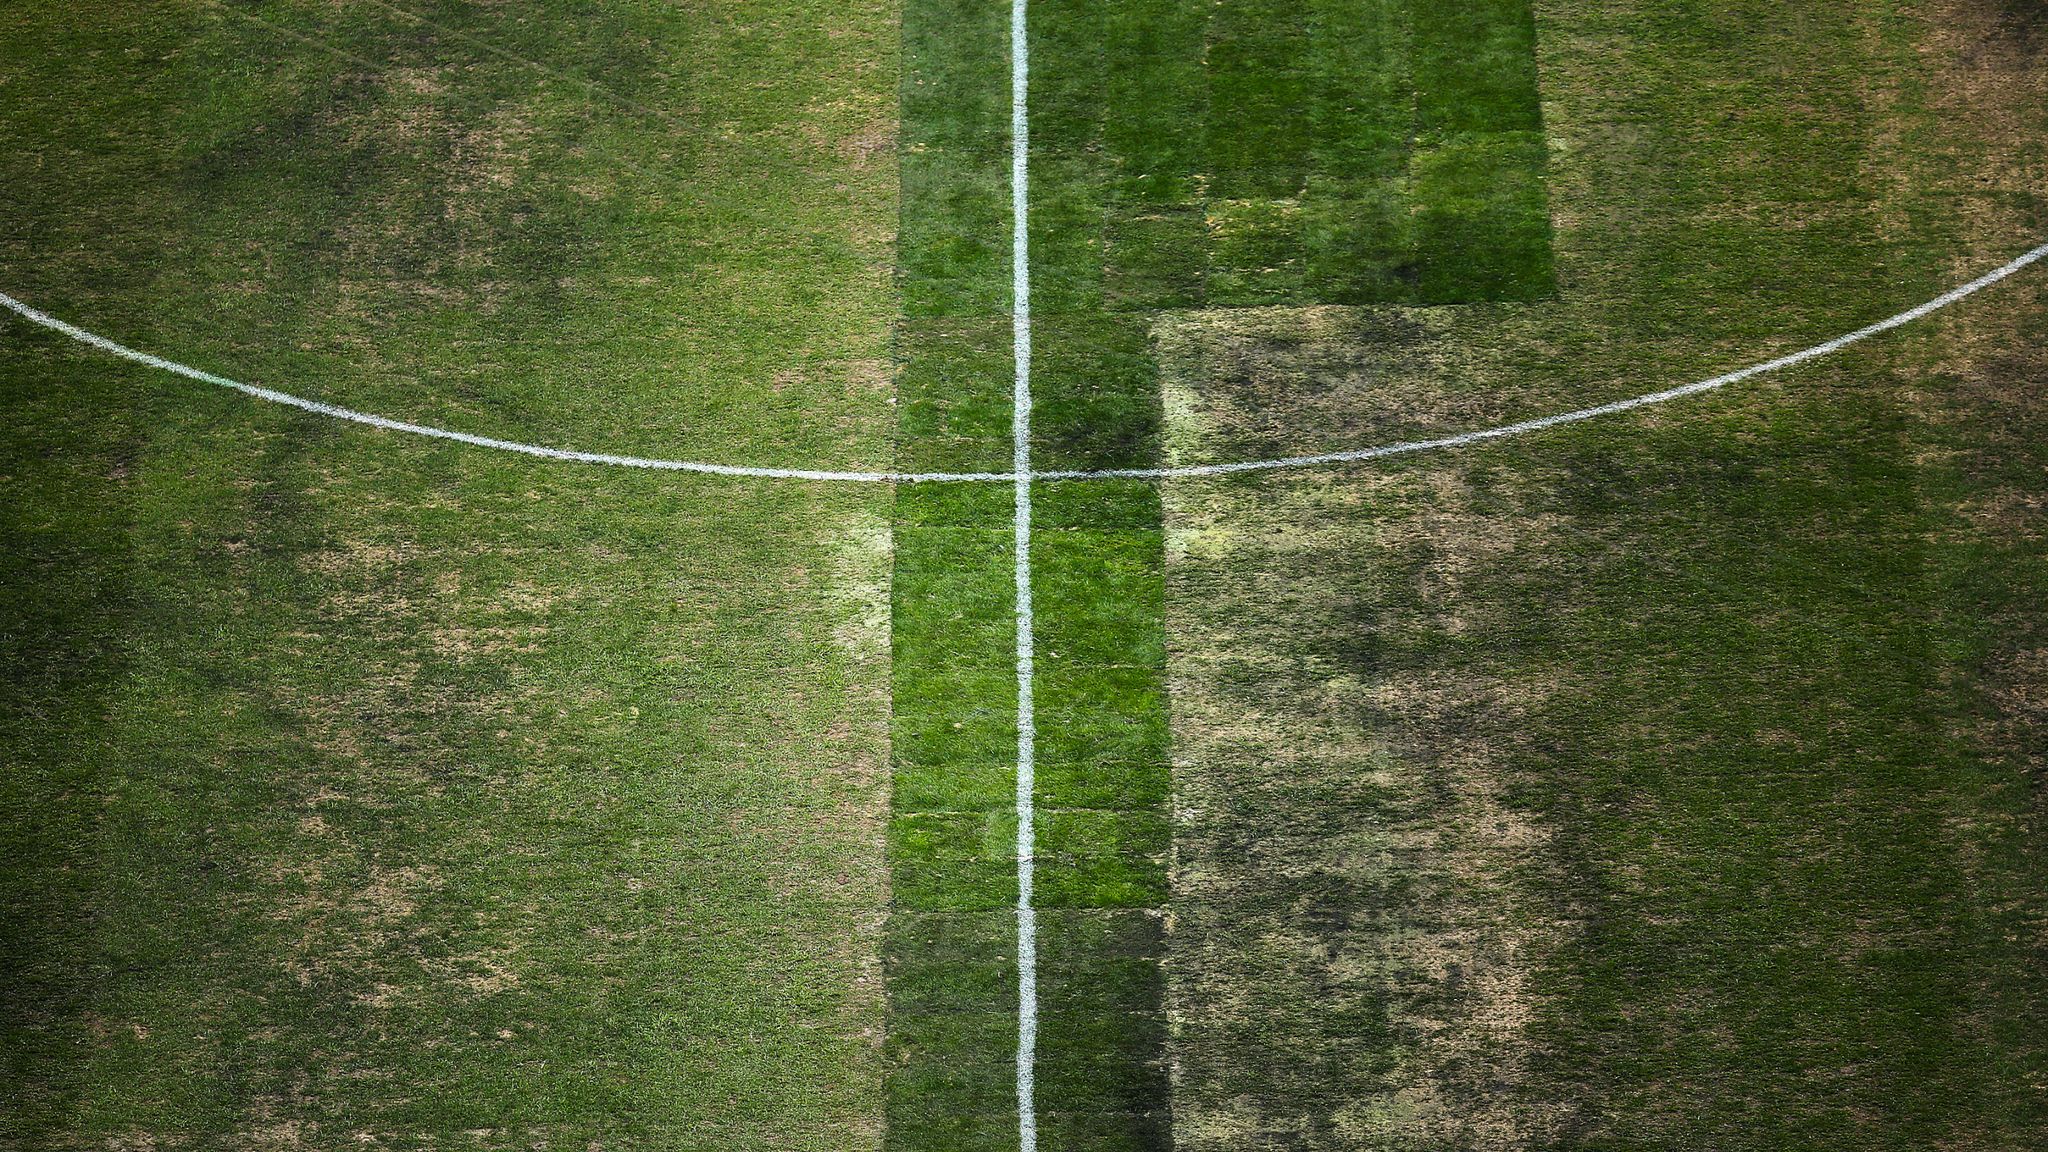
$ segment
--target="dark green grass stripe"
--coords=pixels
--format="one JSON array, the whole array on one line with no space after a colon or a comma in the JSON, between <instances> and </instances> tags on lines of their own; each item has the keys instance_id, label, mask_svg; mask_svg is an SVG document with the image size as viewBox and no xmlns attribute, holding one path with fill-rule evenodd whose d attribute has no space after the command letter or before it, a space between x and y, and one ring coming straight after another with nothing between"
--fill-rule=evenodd
<instances>
[{"instance_id":1,"label":"dark green grass stripe","mask_svg":"<svg viewBox=\"0 0 2048 1152\"><path fill-rule=\"evenodd\" d=\"M1297 195L1307 178L1311 147L1309 119L1301 114L1311 101L1310 62L1315 50L1303 5L1292 0L1225 0L1215 5L1209 27L1207 51L1210 113L1207 126L1209 193L1220 199L1269 199Z\"/></svg>"},{"instance_id":2,"label":"dark green grass stripe","mask_svg":"<svg viewBox=\"0 0 2048 1152\"><path fill-rule=\"evenodd\" d=\"M1434 0L1411 6L1416 131L1425 142L1472 133L1540 131L1533 12L1527 0Z\"/></svg>"},{"instance_id":3,"label":"dark green grass stripe","mask_svg":"<svg viewBox=\"0 0 2048 1152\"><path fill-rule=\"evenodd\" d=\"M898 250L899 272L905 316L994 316L1006 314L1008 303L1008 91L1001 79L1008 53L1007 14L1000 6L956 0L909 0L904 9L899 162L902 182Z\"/></svg>"},{"instance_id":4,"label":"dark green grass stripe","mask_svg":"<svg viewBox=\"0 0 2048 1152\"><path fill-rule=\"evenodd\" d=\"M1209 98L1203 75L1203 44L1208 19L1203 5L1181 0L1134 0L1116 5L1098 5L1095 30L1113 67L1107 68L1095 95L1106 111L1101 135L1105 152L1114 160L1110 201L1129 209L1187 203L1199 195L1196 178L1202 166L1202 133L1207 122Z\"/></svg>"},{"instance_id":5,"label":"dark green grass stripe","mask_svg":"<svg viewBox=\"0 0 2048 1152\"><path fill-rule=\"evenodd\" d=\"M884 1139L888 1149L963 1152L1014 1148L1017 1024L1015 802L1016 707L1012 493L999 485L935 485L903 487L894 508L892 810L888 842L893 902L884 933L884 974L889 1000ZM1011 370L1007 12L1000 6L945 0L913 0L904 8L898 277L904 302L896 333L898 465L919 470L994 470L1010 465Z\"/></svg>"},{"instance_id":6,"label":"dark green grass stripe","mask_svg":"<svg viewBox=\"0 0 2048 1152\"><path fill-rule=\"evenodd\" d=\"M1036 1064L1045 1148L1153 1149L1169 1144L1159 913L1165 897L1168 773L1163 674L1160 503L1149 484L1038 485L1033 578L1037 612L1040 771L1038 865L1043 1024ZM1014 606L1011 493L999 488L934 487L900 491L895 512L892 912L886 936L891 1013L887 1144L894 1149L1014 1148L1016 1091ZM1118 69L1105 35L1140 36L1138 28L1090 5L1051 2L1033 10L1043 72L1035 72L1033 142L1035 339L1034 457L1048 468L1150 466L1159 460L1160 403L1144 318L1104 313L1103 218L1116 194L1187 196L1192 149L1161 151L1178 180L1127 179L1129 166L1101 146L1111 124L1132 144L1173 137L1156 121L1134 124L1102 99ZM903 262L906 319L899 325L899 460L905 467L1002 467L1009 447L1011 374L1003 209L1004 156L953 144L980 138L963 121L987 117L986 91L1006 78L977 17L943 5L915 5L908 14L906 95ZM1186 17L1152 60L1199 78L1200 20ZM908 90L939 76L978 88L955 108Z\"/></svg>"},{"instance_id":7,"label":"dark green grass stripe","mask_svg":"<svg viewBox=\"0 0 2048 1152\"><path fill-rule=\"evenodd\" d=\"M1422 301L1448 303L1544 297L1553 290L1542 130L1537 85L1533 15L1527 0L1453 0L1414 7L1412 20L1416 151L1410 166L1412 200L1416 208L1417 294Z\"/></svg>"},{"instance_id":8,"label":"dark green grass stripe","mask_svg":"<svg viewBox=\"0 0 2048 1152\"><path fill-rule=\"evenodd\" d=\"M1092 79L1109 45L1109 67L1092 102L1076 104L1064 87L1057 102L1034 109L1038 148L1054 153L1061 181L1056 212L1035 230L1033 241L1063 254L1049 266L1059 303L1097 298L1115 309L1311 303L1435 303L1544 297L1553 285L1531 10L1524 0L1455 0L1449 4L1226 1L1212 5L1158 3L1115 16L1047 4L1037 34L1048 50L1085 42L1072 67ZM1084 243L1100 254L1099 285L1070 265ZM1075 234L1084 209L1100 205L1098 235ZM1069 179L1100 184L1100 192L1065 187ZM1049 75L1070 65L1056 57L1041 64Z\"/></svg>"}]
</instances>

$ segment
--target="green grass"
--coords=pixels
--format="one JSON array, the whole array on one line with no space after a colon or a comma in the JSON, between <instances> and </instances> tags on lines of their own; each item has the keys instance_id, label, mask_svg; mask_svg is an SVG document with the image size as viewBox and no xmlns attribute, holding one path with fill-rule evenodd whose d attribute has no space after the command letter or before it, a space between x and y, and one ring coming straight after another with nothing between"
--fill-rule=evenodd
<instances>
[{"instance_id":1,"label":"green grass","mask_svg":"<svg viewBox=\"0 0 2048 1152\"><path fill-rule=\"evenodd\" d=\"M1120 1149L1168 1144L1160 917L1170 836L1158 497L1146 484L1050 485L1034 492L1033 570L1039 703L1035 905L1044 919L1039 974L1049 990L1096 979L1086 996L1047 995L1036 1063L1046 1147ZM1010 1148L1016 1140L1015 779L1014 510L1009 489L930 486L899 492L892 610L895 754L887 979L891 997L888 1144L900 1149ZM905 12L904 165L899 467L1004 470L1009 465L1012 379L1009 276L1007 20L1002 10L916 3ZM1156 462L1160 416L1156 374L1143 317L1105 311L1103 254L1095 248L1101 174L1086 145L1105 109L1083 62L1095 14L1047 7L1034 14L1035 49L1064 61L1035 88L1034 179L1034 462L1041 468L1122 467ZM1199 64L1199 50L1169 65Z\"/></svg>"},{"instance_id":2,"label":"green grass","mask_svg":"<svg viewBox=\"0 0 2048 1152\"><path fill-rule=\"evenodd\" d=\"M1337 300L1534 298L1551 290L1530 24L1525 6L1323 6L1310 11L1266 4L1095 6L1058 1L1033 5L1030 137L1034 464L1045 469L1151 466L1163 448L1151 309L1173 306ZM1172 845L1161 509L1149 484L1037 485L1032 572L1040 711L1036 905L1072 934L1043 953L1045 979L1106 964L1120 971L1112 1006L1049 1004L1036 1064L1049 1146L1104 1149L1170 1147L1162 923ZM928 1010L920 984L941 976L904 958L936 915L982 925L1015 894L1007 739L1014 742L1015 687L1000 675L1011 663L1011 508L994 497L907 491L898 502L893 608L896 761L893 884L891 1146L907 1149L1003 1146L1015 1128L1000 1071L1014 1052L1015 1032L995 1027L929 1033L960 1006ZM1009 431L1006 43L1000 10L917 3L905 15L902 382L899 466L1003 469ZM981 1015L1014 1009L1015 975L1004 953L969 955ZM980 1069L949 1107L932 1108L925 1095L962 1065Z\"/></svg>"},{"instance_id":3,"label":"green grass","mask_svg":"<svg viewBox=\"0 0 2048 1152\"><path fill-rule=\"evenodd\" d=\"M879 999L870 979L884 894L886 494L564 468L333 425L99 356L19 323L4 324L4 656L0 708L6 796L0 1146L560 1146L841 1149L880 1141ZM0 262L8 292L127 342L226 373L389 414L550 443L759 462L886 463L894 13L878 6L689 16L642 9L421 7L439 29L377 4L20 6L0 18Z\"/></svg>"},{"instance_id":4,"label":"green grass","mask_svg":"<svg viewBox=\"0 0 2048 1152\"><path fill-rule=\"evenodd\" d=\"M1037 485L1039 1120L1045 1148L2030 1148L2046 1133L2040 788L2044 291L2034 271L1929 323L1779 379L1490 447L1350 470L1196 482ZM1014 558L1008 486L817 487L551 466L310 420L0 322L0 800L2 1147L1014 1148L1016 1067ZM695 7L185 0L79 11L39 2L0 18L0 289L144 349L354 408L560 446L766 464L1004 470L1010 458L1008 27L1001 5ZM1273 456L1467 429L1633 394L1810 344L1922 300L2040 240L2047 96L2025 5L1860 10L1728 0L1680 4L1037 2L1031 7L1035 462L1059 469Z\"/></svg>"},{"instance_id":5,"label":"green grass","mask_svg":"<svg viewBox=\"0 0 2048 1152\"><path fill-rule=\"evenodd\" d=\"M1545 298L1553 291L1531 13L1522 1L1444 4L1279 4L1264 0L1233 0L1206 6L1162 2L1108 7L1049 1L1032 10L1033 34L1033 243L1037 301L1048 312L1308 303L1439 302Z\"/></svg>"},{"instance_id":6,"label":"green grass","mask_svg":"<svg viewBox=\"0 0 2048 1152\"><path fill-rule=\"evenodd\" d=\"M2042 1138L2039 947L2039 765L2020 682L2035 684L2041 542L2008 517L2039 494L2041 289L2033 277L1823 364L1658 410L1339 475L1173 485L1167 497L1178 827L1174 944L1180 1145L1207 1148L2019 1148ZM1225 459L1350 446L1512 420L1675 384L1822 340L1925 299L2039 242L2048 217L2017 153L2048 124L2035 62L1967 5L1928 13L1733 4L1542 9L1538 27L1559 291L1556 302L1457 309L1179 314L1157 329L1171 399L1170 456Z\"/></svg>"},{"instance_id":7,"label":"green grass","mask_svg":"<svg viewBox=\"0 0 2048 1152\"><path fill-rule=\"evenodd\" d=\"M1014 1146L1017 1036L1015 751L1017 740L1011 492L1006 485L948 485L900 487L892 521L892 817L889 836L890 900L883 952L889 1011L887 1027L886 1146L895 1149L1001 1149ZM994 6L920 0L904 7L899 262L897 467L909 470L1006 470L1010 461L1012 331L1009 323L1008 132L1006 12Z\"/></svg>"}]
</instances>

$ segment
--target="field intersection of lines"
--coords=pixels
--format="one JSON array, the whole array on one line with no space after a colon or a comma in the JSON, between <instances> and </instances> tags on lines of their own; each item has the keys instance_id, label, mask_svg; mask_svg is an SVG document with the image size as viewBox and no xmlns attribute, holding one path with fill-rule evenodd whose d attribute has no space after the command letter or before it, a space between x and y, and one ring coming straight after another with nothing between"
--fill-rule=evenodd
<instances>
[{"instance_id":1,"label":"field intersection of lines","mask_svg":"<svg viewBox=\"0 0 2048 1152\"><path fill-rule=\"evenodd\" d=\"M2031 1149L2048 1139L2048 149L2048 12L2034 0L1933 0L1890 6L1517 0L726 1L685 7L594 0L128 0L92 8L25 0L0 16L0 575L0 1149L650 1148L1081 1152L1391 1149Z\"/></svg>"}]
</instances>

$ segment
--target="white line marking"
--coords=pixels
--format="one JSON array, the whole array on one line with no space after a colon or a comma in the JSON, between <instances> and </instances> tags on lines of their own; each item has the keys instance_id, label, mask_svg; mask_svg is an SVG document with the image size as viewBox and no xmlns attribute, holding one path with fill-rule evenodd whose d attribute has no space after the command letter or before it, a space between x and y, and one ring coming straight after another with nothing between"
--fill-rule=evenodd
<instances>
[{"instance_id":1,"label":"white line marking","mask_svg":"<svg viewBox=\"0 0 2048 1152\"><path fill-rule=\"evenodd\" d=\"M1813 347L1708 379L1611 403L1461 434L1347 451L1228 463L1137 469L1047 471L1027 474L1035 480L1168 479L1344 464L1433 449L1463 446L1604 416L1717 389L1765 373L1817 359L1875 335L1908 324L1975 294L2048 256L2046 243L1991 271L1911 309ZM1020 472L926 472L842 471L745 466L573 451L498 439L391 419L236 381L127 347L51 316L2 293L0 305L34 323L124 359L304 411L373 427L559 461L729 476L872 483L1016 482Z\"/></svg>"},{"instance_id":2,"label":"white line marking","mask_svg":"<svg viewBox=\"0 0 2048 1152\"><path fill-rule=\"evenodd\" d=\"M2046 243L1977 278L1913 308L1820 344L1711 378L1618 401L1481 430L1432 439L1403 442L1355 450L1253 461L1144 469L1039 472L1034 478L1042 480L1120 478L1167 478L1213 476L1265 470L1357 462L1434 449L1458 447L1627 411L1721 388L1760 375L1821 358L1867 338L1913 322L1969 296L2048 256Z\"/></svg>"},{"instance_id":3,"label":"white line marking","mask_svg":"<svg viewBox=\"0 0 2048 1152\"><path fill-rule=\"evenodd\" d=\"M1016 1062L1016 1094L1020 1152L1035 1152L1038 1143L1035 1104L1035 1054L1038 1025L1036 927L1033 903L1035 829L1035 738L1033 610L1030 547L1032 521L1031 406L1031 306L1028 228L1028 79L1027 0L1011 0L1011 136L1013 263L1013 459L1017 714L1016 796L1018 1031Z\"/></svg>"},{"instance_id":4,"label":"white line marking","mask_svg":"<svg viewBox=\"0 0 2048 1152\"><path fill-rule=\"evenodd\" d=\"M741 466L573 451L517 442L389 419L241 382L135 350L51 316L1 293L0 305L30 321L127 360L301 410L358 424L554 460L645 469L679 471L728 476L858 482L1011 481L1013 473L915 473L820 470Z\"/></svg>"}]
</instances>

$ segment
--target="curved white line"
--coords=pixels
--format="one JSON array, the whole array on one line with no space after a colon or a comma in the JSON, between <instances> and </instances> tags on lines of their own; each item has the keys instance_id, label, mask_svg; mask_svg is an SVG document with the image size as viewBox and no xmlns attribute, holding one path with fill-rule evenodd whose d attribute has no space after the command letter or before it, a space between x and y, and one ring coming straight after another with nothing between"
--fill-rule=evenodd
<instances>
[{"instance_id":1,"label":"curved white line","mask_svg":"<svg viewBox=\"0 0 2048 1152\"><path fill-rule=\"evenodd\" d=\"M1252 461L1162 468L1037 472L1035 479L1160 478L1211 476L1284 468L1295 468L1363 461L1433 449L1464 446L1631 410L1717 389L1760 375L1824 357L1862 340L1922 318L1971 295L2048 256L2048 244L2042 244L1998 268L1911 309L1817 345L1715 377L1614 402L1475 431L1426 440L1408 441L1362 449Z\"/></svg>"},{"instance_id":2,"label":"curved white line","mask_svg":"<svg viewBox=\"0 0 2048 1152\"><path fill-rule=\"evenodd\" d=\"M1712 378L1600 405L1466 433L1354 450L1229 463L1132 469L1060 470L1028 473L1034 480L1157 479L1210 476L1358 462L1433 449L1458 447L1631 410L1717 389L1763 374L1823 357L1855 343L1925 317L1998 282L2048 256L2048 244L2040 245L1999 267L1915 307L1823 343ZM51 316L3 293L0 304L31 322L127 360L301 410L363 425L559 461L728 476L872 483L989 482L1016 483L1018 472L913 472L816 470L732 465L573 451L517 442L395 420L232 380L128 347Z\"/></svg>"},{"instance_id":3,"label":"curved white line","mask_svg":"<svg viewBox=\"0 0 2048 1152\"><path fill-rule=\"evenodd\" d=\"M483 436L391 419L237 381L130 348L49 315L1 293L0 304L30 321L127 360L301 410L359 424L553 460L646 469L680 471L727 476L857 482L1012 481L1012 473L913 473L821 470L728 465L565 450Z\"/></svg>"}]
</instances>

